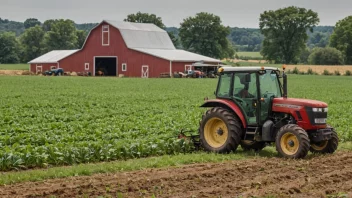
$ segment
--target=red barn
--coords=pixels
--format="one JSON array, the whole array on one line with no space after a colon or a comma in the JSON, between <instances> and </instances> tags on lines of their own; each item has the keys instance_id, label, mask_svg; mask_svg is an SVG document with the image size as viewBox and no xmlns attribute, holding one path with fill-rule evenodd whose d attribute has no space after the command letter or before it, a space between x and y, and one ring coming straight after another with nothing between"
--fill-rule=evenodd
<instances>
[{"instance_id":1,"label":"red barn","mask_svg":"<svg viewBox=\"0 0 352 198\"><path fill-rule=\"evenodd\" d=\"M192 68L191 64L201 61L205 63L216 64L220 64L220 60L215 59L175 48L167 32L153 24L136 23L112 21L105 20L91 30L81 50L55 50L41 56L29 62L30 66L30 71L37 73L56 68L61 68L66 72L89 72L93 75L103 72L105 75L112 76L145 77L159 77L161 73L169 73L171 76L173 72L182 72Z\"/></svg>"}]
</instances>

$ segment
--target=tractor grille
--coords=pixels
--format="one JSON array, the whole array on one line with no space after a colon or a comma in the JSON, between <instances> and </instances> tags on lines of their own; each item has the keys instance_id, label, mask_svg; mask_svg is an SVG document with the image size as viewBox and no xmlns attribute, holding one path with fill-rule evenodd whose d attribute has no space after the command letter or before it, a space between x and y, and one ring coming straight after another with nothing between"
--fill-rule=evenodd
<instances>
[{"instance_id":1,"label":"tractor grille","mask_svg":"<svg viewBox=\"0 0 352 198\"><path fill-rule=\"evenodd\" d=\"M318 120L322 120L327 118L327 112L313 112L312 107L305 107L305 109L309 118L311 125L326 125L326 121L325 123L317 122L316 123L316 119Z\"/></svg>"}]
</instances>

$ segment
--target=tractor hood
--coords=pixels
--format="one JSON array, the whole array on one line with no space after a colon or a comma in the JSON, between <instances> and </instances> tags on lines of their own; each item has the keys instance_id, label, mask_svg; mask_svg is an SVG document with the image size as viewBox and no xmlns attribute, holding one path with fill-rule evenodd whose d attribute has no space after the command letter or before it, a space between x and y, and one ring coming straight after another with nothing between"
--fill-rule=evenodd
<instances>
[{"instance_id":1,"label":"tractor hood","mask_svg":"<svg viewBox=\"0 0 352 198\"><path fill-rule=\"evenodd\" d=\"M276 105L282 104L285 105L293 105L302 106L318 108L324 108L328 107L327 103L321 102L321 101L305 99L289 98L274 98L273 100L273 104Z\"/></svg>"}]
</instances>

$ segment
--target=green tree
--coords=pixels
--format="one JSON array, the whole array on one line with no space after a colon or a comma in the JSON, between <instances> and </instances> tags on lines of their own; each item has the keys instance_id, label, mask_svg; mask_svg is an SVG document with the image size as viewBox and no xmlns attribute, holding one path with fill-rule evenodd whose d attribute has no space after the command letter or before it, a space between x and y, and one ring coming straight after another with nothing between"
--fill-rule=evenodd
<instances>
[{"instance_id":1,"label":"green tree","mask_svg":"<svg viewBox=\"0 0 352 198\"><path fill-rule=\"evenodd\" d=\"M43 27L42 25L44 31L46 32L51 31L51 29L52 25L56 23L58 20L50 19L48 20L47 20L43 23Z\"/></svg>"},{"instance_id":2,"label":"green tree","mask_svg":"<svg viewBox=\"0 0 352 198\"><path fill-rule=\"evenodd\" d=\"M171 40L176 48L180 48L180 43L179 38L174 35L176 34L172 32L168 32L168 34Z\"/></svg>"},{"instance_id":3,"label":"green tree","mask_svg":"<svg viewBox=\"0 0 352 198\"><path fill-rule=\"evenodd\" d=\"M16 34L14 33L6 32L0 34L0 63L18 63L20 59L19 60L20 47L18 42L16 39Z\"/></svg>"},{"instance_id":4,"label":"green tree","mask_svg":"<svg viewBox=\"0 0 352 198\"><path fill-rule=\"evenodd\" d=\"M310 49L306 47L303 51L302 49L299 59L300 57L300 61L299 62L303 64L307 64L308 62L308 57L309 57L311 53Z\"/></svg>"},{"instance_id":5,"label":"green tree","mask_svg":"<svg viewBox=\"0 0 352 198\"><path fill-rule=\"evenodd\" d=\"M41 25L41 23L38 19L32 18L27 19L24 23L24 25L25 29L32 28L30 27L35 27L37 25Z\"/></svg>"},{"instance_id":6,"label":"green tree","mask_svg":"<svg viewBox=\"0 0 352 198\"><path fill-rule=\"evenodd\" d=\"M82 48L87 36L87 32L83 30L78 30L76 31L77 41L77 47L75 47L79 49Z\"/></svg>"},{"instance_id":7,"label":"green tree","mask_svg":"<svg viewBox=\"0 0 352 198\"><path fill-rule=\"evenodd\" d=\"M264 36L263 47L261 53L266 60L273 61L277 63L284 63L288 64L297 62L301 51L305 49L307 40L308 39L307 30L313 32L313 27L319 23L318 13L306 9L292 6L285 8L279 9L275 11L266 11L260 15L260 24L259 24L261 32Z\"/></svg>"},{"instance_id":8,"label":"green tree","mask_svg":"<svg viewBox=\"0 0 352 198\"><path fill-rule=\"evenodd\" d=\"M37 26L26 29L26 31L21 35L20 40L23 50L23 55L22 59L25 63L39 56L43 53L43 43L44 35L45 33L41 27L37 25Z\"/></svg>"},{"instance_id":9,"label":"green tree","mask_svg":"<svg viewBox=\"0 0 352 198\"><path fill-rule=\"evenodd\" d=\"M197 53L207 56L218 58L233 58L235 52L232 44L227 38L230 32L230 28L223 26L220 17L213 15L213 14L201 12L194 17L190 17L185 19L181 25L179 31L179 35L183 47L188 50Z\"/></svg>"},{"instance_id":10,"label":"green tree","mask_svg":"<svg viewBox=\"0 0 352 198\"><path fill-rule=\"evenodd\" d=\"M309 64L318 65L340 65L344 64L344 61L342 52L341 52L335 48L328 47L324 48L316 47L318 48L314 48L308 59Z\"/></svg>"},{"instance_id":11,"label":"green tree","mask_svg":"<svg viewBox=\"0 0 352 198\"><path fill-rule=\"evenodd\" d=\"M151 14L138 12L135 14L129 14L126 19L123 20L128 22L145 23L152 23L159 27L163 29L165 29L165 26L162 21L161 17L157 17L155 14Z\"/></svg>"},{"instance_id":12,"label":"green tree","mask_svg":"<svg viewBox=\"0 0 352 198\"><path fill-rule=\"evenodd\" d=\"M73 21L61 19L51 25L51 30L46 33L44 41L45 43L45 47L46 51L57 50L64 50L75 49L77 46L77 40L76 29Z\"/></svg>"},{"instance_id":13,"label":"green tree","mask_svg":"<svg viewBox=\"0 0 352 198\"><path fill-rule=\"evenodd\" d=\"M344 54L345 58L345 63L348 64L352 64L352 16L349 16L337 22L336 26L333 33L330 38L330 46L335 48L339 50Z\"/></svg>"}]
</instances>

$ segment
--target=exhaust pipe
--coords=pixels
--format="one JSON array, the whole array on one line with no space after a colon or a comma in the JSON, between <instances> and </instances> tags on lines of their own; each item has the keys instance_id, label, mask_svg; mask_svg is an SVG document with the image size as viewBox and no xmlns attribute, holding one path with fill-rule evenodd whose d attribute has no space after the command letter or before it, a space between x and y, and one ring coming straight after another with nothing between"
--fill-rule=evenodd
<instances>
[{"instance_id":1,"label":"exhaust pipe","mask_svg":"<svg viewBox=\"0 0 352 198\"><path fill-rule=\"evenodd\" d=\"M283 97L286 98L287 98L287 76L285 72L286 66L287 65L283 65Z\"/></svg>"}]
</instances>

